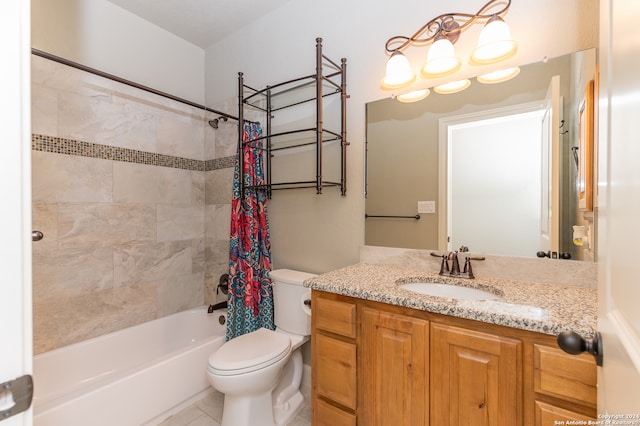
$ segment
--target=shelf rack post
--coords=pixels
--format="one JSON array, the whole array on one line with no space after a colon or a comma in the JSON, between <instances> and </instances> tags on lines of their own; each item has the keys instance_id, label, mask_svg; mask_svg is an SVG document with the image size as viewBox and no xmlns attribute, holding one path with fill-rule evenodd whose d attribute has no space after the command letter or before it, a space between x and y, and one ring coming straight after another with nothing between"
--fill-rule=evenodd
<instances>
[{"instance_id":1,"label":"shelf rack post","mask_svg":"<svg viewBox=\"0 0 640 426\"><path fill-rule=\"evenodd\" d=\"M244 165L243 144L244 122L244 98L243 100L244 85L243 72L238 72L238 110L238 150L239 176L240 188L239 186L241 200L244 196Z\"/></svg>"},{"instance_id":2,"label":"shelf rack post","mask_svg":"<svg viewBox=\"0 0 640 426\"><path fill-rule=\"evenodd\" d=\"M316 190L319 195L322 191L322 165L323 115L322 81L323 77L322 68L322 38L316 38L316 109Z\"/></svg>"},{"instance_id":3,"label":"shelf rack post","mask_svg":"<svg viewBox=\"0 0 640 426\"><path fill-rule=\"evenodd\" d=\"M341 117L342 118L341 123L341 195L346 196L347 173L346 156L347 147L349 144L347 140L347 122L346 113L347 115L346 102L348 97L347 93L346 74L347 62L346 58L341 58Z\"/></svg>"}]
</instances>

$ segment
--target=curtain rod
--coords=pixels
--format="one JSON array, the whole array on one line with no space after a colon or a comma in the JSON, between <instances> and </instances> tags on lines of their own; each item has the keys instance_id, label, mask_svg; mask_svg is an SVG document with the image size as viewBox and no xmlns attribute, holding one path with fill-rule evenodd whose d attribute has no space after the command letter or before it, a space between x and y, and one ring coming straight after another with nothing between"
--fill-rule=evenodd
<instances>
[{"instance_id":1,"label":"curtain rod","mask_svg":"<svg viewBox=\"0 0 640 426\"><path fill-rule=\"evenodd\" d=\"M37 49L32 48L31 53L37 56L47 59L84 71L136 88L154 94L200 109L207 111L238 121L238 117L213 109L207 107L154 89L116 76L72 61L66 59Z\"/></svg>"}]
</instances>

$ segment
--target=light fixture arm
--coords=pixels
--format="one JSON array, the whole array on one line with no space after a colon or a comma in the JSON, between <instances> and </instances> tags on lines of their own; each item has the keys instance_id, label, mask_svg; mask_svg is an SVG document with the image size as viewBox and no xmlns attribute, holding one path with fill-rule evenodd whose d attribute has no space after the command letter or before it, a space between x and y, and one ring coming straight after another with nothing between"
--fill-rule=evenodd
<instances>
[{"instance_id":1,"label":"light fixture arm","mask_svg":"<svg viewBox=\"0 0 640 426\"><path fill-rule=\"evenodd\" d=\"M385 45L385 50L389 53L397 52L402 50L408 46L414 44L426 44L435 40L440 36L446 37L451 43L455 43L463 30L478 20L488 20L496 16L500 16L510 8L511 0L489 0L476 14L456 13L450 13L442 14L434 18L424 25L410 37L402 36L395 36L390 38ZM488 13L489 10L502 3L506 3L502 9Z\"/></svg>"}]
</instances>

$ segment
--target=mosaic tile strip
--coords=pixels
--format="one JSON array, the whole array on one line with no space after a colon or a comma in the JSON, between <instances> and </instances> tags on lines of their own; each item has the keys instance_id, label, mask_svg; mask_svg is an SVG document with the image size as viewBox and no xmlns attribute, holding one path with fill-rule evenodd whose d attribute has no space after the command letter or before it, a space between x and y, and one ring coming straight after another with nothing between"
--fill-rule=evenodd
<instances>
[{"instance_id":1,"label":"mosaic tile strip","mask_svg":"<svg viewBox=\"0 0 640 426\"><path fill-rule=\"evenodd\" d=\"M205 167L206 171L223 169L228 168L233 168L235 165L235 156L226 157L218 158L210 160L206 160L206 165Z\"/></svg>"},{"instance_id":2,"label":"mosaic tile strip","mask_svg":"<svg viewBox=\"0 0 640 426\"><path fill-rule=\"evenodd\" d=\"M234 167L234 157L226 157L205 161L161 154L88 142L36 134L32 134L32 150L39 151L117 161L174 168L197 171L209 171Z\"/></svg>"}]
</instances>

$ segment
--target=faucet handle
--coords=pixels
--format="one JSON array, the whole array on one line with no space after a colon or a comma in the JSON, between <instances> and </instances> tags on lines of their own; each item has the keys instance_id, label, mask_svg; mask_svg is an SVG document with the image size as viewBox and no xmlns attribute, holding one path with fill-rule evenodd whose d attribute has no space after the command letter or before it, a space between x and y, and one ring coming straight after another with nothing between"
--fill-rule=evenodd
<instances>
[{"instance_id":1,"label":"faucet handle","mask_svg":"<svg viewBox=\"0 0 640 426\"><path fill-rule=\"evenodd\" d=\"M442 255L432 252L431 251L431 256L437 257L441 257L442 259L439 275L445 275L449 273L449 268L447 259L447 255Z\"/></svg>"},{"instance_id":2,"label":"faucet handle","mask_svg":"<svg viewBox=\"0 0 640 426\"><path fill-rule=\"evenodd\" d=\"M465 257L465 261L464 266L463 273L467 274L468 278L472 279L476 277L473 274L471 262L471 258L469 257Z\"/></svg>"}]
</instances>

